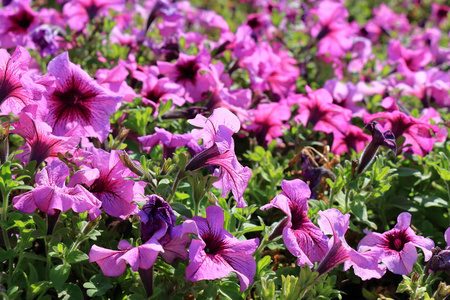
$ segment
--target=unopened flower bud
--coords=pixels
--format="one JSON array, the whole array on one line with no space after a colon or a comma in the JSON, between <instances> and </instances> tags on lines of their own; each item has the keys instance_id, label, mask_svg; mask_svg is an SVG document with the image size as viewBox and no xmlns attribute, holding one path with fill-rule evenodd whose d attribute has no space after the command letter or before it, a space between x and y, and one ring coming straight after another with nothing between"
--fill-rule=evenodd
<instances>
[{"instance_id":1,"label":"unopened flower bud","mask_svg":"<svg viewBox=\"0 0 450 300\"><path fill-rule=\"evenodd\" d=\"M147 202L142 209L138 214L141 220L141 229L142 239L144 243L146 242L158 231L166 224L168 229L174 226L176 221L176 218L169 203L162 198L156 195L151 195L146 197Z\"/></svg>"}]
</instances>

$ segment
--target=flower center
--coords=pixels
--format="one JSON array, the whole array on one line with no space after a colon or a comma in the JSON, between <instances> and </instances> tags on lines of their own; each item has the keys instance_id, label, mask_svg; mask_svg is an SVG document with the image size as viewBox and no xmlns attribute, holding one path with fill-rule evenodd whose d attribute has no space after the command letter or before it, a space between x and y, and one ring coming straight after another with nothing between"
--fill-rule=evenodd
<instances>
[{"instance_id":1,"label":"flower center","mask_svg":"<svg viewBox=\"0 0 450 300\"><path fill-rule=\"evenodd\" d=\"M179 74L176 81L187 80L192 81L190 82L195 83L195 77L197 73L200 68L196 62L195 60L191 60L184 63L177 65L177 67Z\"/></svg>"},{"instance_id":2,"label":"flower center","mask_svg":"<svg viewBox=\"0 0 450 300\"><path fill-rule=\"evenodd\" d=\"M404 231L400 231L387 235L389 245L389 249L397 251L401 251L406 243L410 241L410 240L406 235Z\"/></svg>"},{"instance_id":3,"label":"flower center","mask_svg":"<svg viewBox=\"0 0 450 300\"><path fill-rule=\"evenodd\" d=\"M26 11L22 11L10 17L10 20L12 24L10 28L9 29L14 32L26 32L28 28L34 20L34 16Z\"/></svg>"}]
</instances>

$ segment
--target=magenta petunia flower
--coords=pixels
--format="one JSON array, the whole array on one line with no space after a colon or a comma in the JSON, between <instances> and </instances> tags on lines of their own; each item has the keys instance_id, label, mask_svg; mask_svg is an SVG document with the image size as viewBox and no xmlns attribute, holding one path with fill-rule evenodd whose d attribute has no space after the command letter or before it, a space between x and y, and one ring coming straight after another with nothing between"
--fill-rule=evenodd
<instances>
[{"instance_id":1,"label":"magenta petunia flower","mask_svg":"<svg viewBox=\"0 0 450 300\"><path fill-rule=\"evenodd\" d=\"M72 30L79 31L83 30L88 22L93 19L97 16L109 16L109 10L111 9L115 11L122 12L125 8L125 0L71 0L64 5L63 10L63 16L65 17L66 21Z\"/></svg>"},{"instance_id":2,"label":"magenta petunia flower","mask_svg":"<svg viewBox=\"0 0 450 300\"><path fill-rule=\"evenodd\" d=\"M237 207L244 207L247 205L242 197L252 173L248 167L243 167L238 161L234 151L234 142L231 135L239 131L240 125L238 118L228 110L223 108L217 108L208 119L198 114L195 119L187 121L192 125L203 128L192 130L192 135L195 140L203 139L204 150L193 157L186 167L186 170L194 170L211 165L219 167L214 171L213 176L218 177L217 181L212 185L223 190L222 197L226 197L226 194L231 190L235 199L238 202Z\"/></svg>"},{"instance_id":3,"label":"magenta petunia flower","mask_svg":"<svg viewBox=\"0 0 450 300\"><path fill-rule=\"evenodd\" d=\"M318 266L316 270L320 275L328 272L339 264L344 263L344 272L352 267L353 267L355 274L365 281L372 278L381 278L385 271L383 266L379 265L378 262L377 252L360 253L350 247L345 240L345 234L349 227L349 222L350 214L343 215L339 210L333 208L318 212L320 216L318 222L323 233L333 235L329 241L329 250Z\"/></svg>"},{"instance_id":4,"label":"magenta petunia flower","mask_svg":"<svg viewBox=\"0 0 450 300\"><path fill-rule=\"evenodd\" d=\"M160 73L168 77L173 81L179 84L185 88L186 93L185 97L188 102L193 103L199 102L203 100L203 93L210 89L210 73L208 65L211 59L209 53L205 50L198 52L197 56L192 56L180 53L177 62L173 63L158 61L157 63Z\"/></svg>"},{"instance_id":5,"label":"magenta petunia flower","mask_svg":"<svg viewBox=\"0 0 450 300\"><path fill-rule=\"evenodd\" d=\"M430 132L436 133L439 131L439 127L420 120L399 111L392 111L390 112L381 112L364 116L364 122L368 123L376 119L385 129L390 129L396 138L397 138L403 135L405 138L405 145L411 145L404 148L405 152L411 152L420 156L424 156L431 151L435 142L435 139Z\"/></svg>"},{"instance_id":6,"label":"magenta petunia flower","mask_svg":"<svg viewBox=\"0 0 450 300\"><path fill-rule=\"evenodd\" d=\"M65 180L70 176L69 168L64 162L57 160L53 160L52 162L37 173L35 178L36 186L33 190L20 195L13 198L14 208L26 213L33 213L38 208L49 215L53 215L58 211L64 212L70 209L77 213L88 212L91 221L96 218L101 214L100 206L101 202L90 193L83 187L79 185L72 188L65 185Z\"/></svg>"},{"instance_id":7,"label":"magenta petunia flower","mask_svg":"<svg viewBox=\"0 0 450 300\"><path fill-rule=\"evenodd\" d=\"M324 87L327 91L329 91L333 98L333 102L338 105L348 109L352 111L352 117L362 117L368 111L363 107L357 104L364 101L364 96L352 82L343 83L335 79L330 79L325 82Z\"/></svg>"},{"instance_id":8,"label":"magenta petunia flower","mask_svg":"<svg viewBox=\"0 0 450 300\"><path fill-rule=\"evenodd\" d=\"M422 69L432 60L432 56L430 50L426 47L418 49L409 49L402 46L398 40L392 40L389 44L387 50L389 60L397 64L397 71L402 75L409 79L413 78L414 73Z\"/></svg>"},{"instance_id":9,"label":"magenta petunia flower","mask_svg":"<svg viewBox=\"0 0 450 300\"><path fill-rule=\"evenodd\" d=\"M235 272L239 279L240 283L240 292L244 292L254 280L253 278L256 272L256 264L255 260L252 256L259 244L258 238L242 241L236 238L223 228L224 216L222 209L217 206L210 206L206 208L206 218L196 216L192 218L196 225L198 231L197 235L200 239L193 239L189 249L189 257L191 261L186 270L186 276L189 281L210 280L226 277L231 272Z\"/></svg>"},{"instance_id":10,"label":"magenta petunia flower","mask_svg":"<svg viewBox=\"0 0 450 300\"><path fill-rule=\"evenodd\" d=\"M262 145L266 145L270 143L273 139L276 139L283 135L283 129L289 129L287 122L291 116L290 106L280 103L262 103L264 104L259 104L257 108L251 111L254 117L252 120L252 124L246 126L245 129L255 132L258 144Z\"/></svg>"},{"instance_id":11,"label":"magenta petunia flower","mask_svg":"<svg viewBox=\"0 0 450 300\"><path fill-rule=\"evenodd\" d=\"M96 262L102 270L104 275L110 277L116 277L122 275L126 268L126 261L130 264L132 270L136 272L140 270L147 270L151 268L156 260L159 253L164 251L161 245L157 241L156 239L151 239L144 244L134 247L128 242L124 240L120 241L118 245L120 251L107 249L94 245L92 247L89 253L89 262Z\"/></svg>"},{"instance_id":12,"label":"magenta petunia flower","mask_svg":"<svg viewBox=\"0 0 450 300\"><path fill-rule=\"evenodd\" d=\"M341 2L327 1L321 1L318 6L310 11L311 16L317 16L318 20L311 29L311 36L318 40L318 50L317 55L325 58L329 56L332 58L337 58L344 57L351 48L353 44L353 35L355 34L355 30L351 27L345 19L348 18L349 14L347 10Z\"/></svg>"},{"instance_id":13,"label":"magenta petunia flower","mask_svg":"<svg viewBox=\"0 0 450 300\"><path fill-rule=\"evenodd\" d=\"M296 98L295 102L299 104L298 115L293 118L298 122L301 123L305 126L312 124L314 130L329 133L345 134L347 131L350 123L352 112L349 110L335 104L333 104L333 99L330 93L326 90L322 88L314 91L308 86L306 86L307 96L301 95L294 95Z\"/></svg>"},{"instance_id":14,"label":"magenta petunia flower","mask_svg":"<svg viewBox=\"0 0 450 300\"><path fill-rule=\"evenodd\" d=\"M397 31L404 34L411 30L411 26L405 14L396 14L389 6L383 3L377 8L373 9L374 18L368 21L364 28L365 33L369 39L373 41L377 41L383 33L389 34L393 31Z\"/></svg>"},{"instance_id":15,"label":"magenta petunia flower","mask_svg":"<svg viewBox=\"0 0 450 300\"><path fill-rule=\"evenodd\" d=\"M73 150L78 143L80 138L75 135L73 136L66 136L62 137L53 135L51 127L46 123L35 119L28 113L24 112L19 115L19 121L12 124L15 129L10 132L15 133L24 138L27 144L21 149L25 151L19 156L25 164L33 161L37 162L36 167L38 168L48 157L57 157L58 153L64 153ZM75 134L76 128L68 134Z\"/></svg>"},{"instance_id":16,"label":"magenta petunia flower","mask_svg":"<svg viewBox=\"0 0 450 300\"><path fill-rule=\"evenodd\" d=\"M110 130L110 123L108 115L116 111L121 105L122 96L113 93L102 87L83 70L79 67L69 61L68 53L66 52L54 58L48 65L48 71L56 77L56 88L54 92L48 96L47 103L48 112L44 119L53 129L54 135L63 135L78 125L82 126L84 130L84 135L88 137L95 137L102 141L106 138Z\"/></svg>"},{"instance_id":17,"label":"magenta petunia flower","mask_svg":"<svg viewBox=\"0 0 450 300\"><path fill-rule=\"evenodd\" d=\"M364 149L366 143L370 141L370 137L366 134L364 132L360 127L349 124L348 131L345 135L335 133L331 150L335 154L341 155L344 153L350 153L350 149L354 150L358 153Z\"/></svg>"},{"instance_id":18,"label":"magenta petunia flower","mask_svg":"<svg viewBox=\"0 0 450 300\"><path fill-rule=\"evenodd\" d=\"M25 89L21 81L23 75L27 72L31 57L27 50L19 46L17 46L12 56L4 49L0 49L0 114L8 114L12 111L15 115L19 115L20 111L26 106L30 104L34 104L32 93Z\"/></svg>"},{"instance_id":19,"label":"magenta petunia flower","mask_svg":"<svg viewBox=\"0 0 450 300\"><path fill-rule=\"evenodd\" d=\"M289 181L285 180L281 181L282 192L272 199L270 203L261 207L262 210L274 207L281 209L287 215L287 219L281 223L283 227L283 240L287 248L293 255L297 257L297 264L301 266L308 264L311 268L314 262L320 261L324 257L328 250L328 239L318 227L314 225L308 217L308 199L310 198L311 192L307 184L299 179Z\"/></svg>"},{"instance_id":20,"label":"magenta petunia flower","mask_svg":"<svg viewBox=\"0 0 450 300\"><path fill-rule=\"evenodd\" d=\"M35 28L39 23L37 15L30 6L30 1L24 0L22 1L14 1L4 8L0 9L0 47L11 48L15 46L33 47L29 34L29 32Z\"/></svg>"},{"instance_id":21,"label":"magenta petunia flower","mask_svg":"<svg viewBox=\"0 0 450 300\"><path fill-rule=\"evenodd\" d=\"M127 77L129 73L125 66L119 65L111 69L98 69L95 75L97 82L102 86L116 94L123 96L123 101L132 102L134 97L138 96L136 93L126 82Z\"/></svg>"},{"instance_id":22,"label":"magenta petunia flower","mask_svg":"<svg viewBox=\"0 0 450 300\"><path fill-rule=\"evenodd\" d=\"M91 162L87 163L84 168L74 173L67 186L74 186L81 183L85 184L89 187L89 191L102 202L102 206L105 212L110 215L115 217L124 218L134 212L138 205L131 202L143 200L144 188L143 183L132 180L126 180L127 177L136 177L132 171L124 167L120 160L116 150L109 153L101 149L92 148L91 151L93 155ZM99 171L97 172L92 172L93 168Z\"/></svg>"},{"instance_id":23,"label":"magenta petunia flower","mask_svg":"<svg viewBox=\"0 0 450 300\"><path fill-rule=\"evenodd\" d=\"M168 100L172 100L174 106L183 106L186 101L184 97L185 91L181 85L176 83L172 81L168 78L159 78L155 75L149 72L146 78L143 83L141 94L143 97L143 102L157 107L160 103L164 103L168 101Z\"/></svg>"},{"instance_id":24,"label":"magenta petunia flower","mask_svg":"<svg viewBox=\"0 0 450 300\"><path fill-rule=\"evenodd\" d=\"M417 252L416 247L421 248L427 262L432 256L431 250L434 246L434 242L430 239L416 235L410 226L411 216L409 213L404 212L399 215L397 219L397 223L394 228L382 234L373 232L365 231L366 235L358 244L358 250L360 251L377 250L381 252L380 258L390 271L396 274L407 275L412 272L413 265L417 259Z\"/></svg>"}]
</instances>

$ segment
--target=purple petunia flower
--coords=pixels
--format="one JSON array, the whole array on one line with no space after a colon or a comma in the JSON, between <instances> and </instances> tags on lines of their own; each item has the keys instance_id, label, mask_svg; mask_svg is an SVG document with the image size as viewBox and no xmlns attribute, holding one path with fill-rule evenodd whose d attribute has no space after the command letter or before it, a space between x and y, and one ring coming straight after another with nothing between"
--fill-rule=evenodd
<instances>
[{"instance_id":1,"label":"purple petunia flower","mask_svg":"<svg viewBox=\"0 0 450 300\"><path fill-rule=\"evenodd\" d=\"M20 1L14 1L4 8L0 9L0 47L11 48L15 46L33 47L29 34L29 32L37 26L39 21L37 15L30 6L31 1L25 0Z\"/></svg>"},{"instance_id":2,"label":"purple petunia flower","mask_svg":"<svg viewBox=\"0 0 450 300\"><path fill-rule=\"evenodd\" d=\"M350 149L354 150L358 153L364 149L366 143L370 141L370 136L364 133L360 127L349 124L348 131L345 135L335 133L331 150L335 154L341 155L344 153L350 153Z\"/></svg>"},{"instance_id":3,"label":"purple petunia flower","mask_svg":"<svg viewBox=\"0 0 450 300\"><path fill-rule=\"evenodd\" d=\"M284 179L281 183L283 192L279 194L268 204L261 207L262 210L274 207L281 209L287 215L287 219L279 224L283 226L283 240L287 248L293 255L297 257L297 264L301 266L308 264L311 268L314 262L320 261L325 255L328 250L328 239L318 227L314 225L308 217L308 202L311 192L307 184L299 179L288 181Z\"/></svg>"},{"instance_id":4,"label":"purple petunia flower","mask_svg":"<svg viewBox=\"0 0 450 300\"><path fill-rule=\"evenodd\" d=\"M102 141L106 138L110 130L110 123L108 115L116 111L121 105L122 96L113 93L102 87L83 70L79 67L69 61L68 53L66 52L54 58L48 65L48 71L56 77L56 88L54 92L48 96L47 103L47 108L48 112L44 119L53 129L54 134L59 135L63 135L78 125L82 126L84 130L84 136L91 137L95 137Z\"/></svg>"},{"instance_id":5,"label":"purple petunia flower","mask_svg":"<svg viewBox=\"0 0 450 300\"><path fill-rule=\"evenodd\" d=\"M344 262L344 271L348 270L351 267L353 267L355 274L365 281L372 278L381 278L384 273L383 266L378 264L378 252L374 251L375 252L360 253L351 248L347 243L345 239L345 234L349 227L349 222L350 214L343 215L339 210L333 208L323 211L319 211L320 218L319 216L318 222L321 229L325 234L331 234L332 236L329 242L329 250L318 266L316 270L319 274L325 274L338 265Z\"/></svg>"},{"instance_id":6,"label":"purple petunia flower","mask_svg":"<svg viewBox=\"0 0 450 300\"><path fill-rule=\"evenodd\" d=\"M226 277L231 272L235 272L239 279L240 283L240 292L244 292L253 281L253 278L256 272L256 264L255 260L252 256L259 244L258 238L244 241L240 241L223 228L224 217L223 210L217 206L210 206L206 208L206 218L196 216L191 219L196 223L198 239L193 239L189 249L189 257L191 261L186 270L186 276L189 281L210 280Z\"/></svg>"},{"instance_id":7,"label":"purple petunia flower","mask_svg":"<svg viewBox=\"0 0 450 300\"><path fill-rule=\"evenodd\" d=\"M77 213L88 212L91 221L96 218L101 214L100 206L101 202L90 193L83 187L79 185L72 187L66 187L65 180L70 174L68 166L63 162L55 159L35 175L36 186L33 190L20 195L13 198L14 208L26 213L33 213L38 208L49 215L54 215L57 211L64 212L70 209Z\"/></svg>"},{"instance_id":8,"label":"purple petunia flower","mask_svg":"<svg viewBox=\"0 0 450 300\"><path fill-rule=\"evenodd\" d=\"M212 185L223 190L222 197L225 197L227 193L231 190L237 202L237 208L244 207L247 205L242 197L252 173L248 167L243 167L238 161L234 151L234 142L232 138L232 134L238 132L240 127L240 122L236 116L226 109L222 108L217 108L208 119L201 115L197 115L195 119L189 120L189 123L203 129L196 129L192 130L192 135L195 140L203 139L203 145L206 149L196 155L191 160L186 167L186 170L195 170L210 165L218 166L213 175L219 179Z\"/></svg>"},{"instance_id":9,"label":"purple petunia flower","mask_svg":"<svg viewBox=\"0 0 450 300\"><path fill-rule=\"evenodd\" d=\"M413 265L417 259L417 252L416 247L421 248L427 262L432 256L431 250L434 246L434 242L430 239L416 235L410 226L411 214L404 212L399 215L397 219L397 223L394 228L382 234L373 232L365 231L366 235L359 243L358 246L358 251L365 251L372 250L381 251L380 260L387 266L388 270L396 274L407 275L412 272Z\"/></svg>"}]
</instances>

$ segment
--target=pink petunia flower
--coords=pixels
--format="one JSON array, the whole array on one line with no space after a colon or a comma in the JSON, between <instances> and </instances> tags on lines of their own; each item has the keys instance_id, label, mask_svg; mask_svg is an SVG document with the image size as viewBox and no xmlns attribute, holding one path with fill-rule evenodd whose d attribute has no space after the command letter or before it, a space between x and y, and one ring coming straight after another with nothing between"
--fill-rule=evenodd
<instances>
[{"instance_id":1,"label":"pink petunia flower","mask_svg":"<svg viewBox=\"0 0 450 300\"><path fill-rule=\"evenodd\" d=\"M0 114L8 114L12 111L15 115L19 115L20 111L26 106L35 103L32 93L25 88L21 80L23 76L28 70L31 58L30 55L26 49L19 46L17 46L12 56L4 49L0 49Z\"/></svg>"},{"instance_id":2,"label":"pink petunia flower","mask_svg":"<svg viewBox=\"0 0 450 300\"><path fill-rule=\"evenodd\" d=\"M279 225L283 226L282 232L283 236L283 240L287 248L293 255L297 257L297 264L301 266L308 264L311 268L314 262L318 262L324 257L328 250L328 239L318 227L314 225L308 217L308 200L311 196L311 192L307 184L299 179L289 181L285 180L281 181L282 192L272 199L270 203L260 207L263 210L275 207L281 209L288 217Z\"/></svg>"},{"instance_id":3,"label":"pink petunia flower","mask_svg":"<svg viewBox=\"0 0 450 300\"><path fill-rule=\"evenodd\" d=\"M224 216L222 209L217 206L210 206L206 208L206 218L196 216L191 219L196 223L198 239L193 239L189 249L189 257L191 261L186 270L186 276L189 281L212 280L225 277L231 272L235 272L239 279L240 283L240 292L244 292L254 280L253 278L256 272L256 264L255 260L252 256L259 244L258 238L244 241L240 241L223 228Z\"/></svg>"},{"instance_id":4,"label":"pink petunia flower","mask_svg":"<svg viewBox=\"0 0 450 300\"><path fill-rule=\"evenodd\" d=\"M120 251L103 248L96 245L93 245L89 253L89 262L96 262L102 270L104 275L110 277L116 277L122 275L126 268L126 262L129 263L133 271L146 270L150 269L153 265L157 258L159 253L164 251L161 245L157 242L156 237L148 241L144 244L134 247L128 242L124 240L120 241L118 245Z\"/></svg>"},{"instance_id":5,"label":"pink petunia flower","mask_svg":"<svg viewBox=\"0 0 450 300\"><path fill-rule=\"evenodd\" d=\"M283 135L283 129L289 128L287 122L291 116L290 106L280 103L265 103L259 104L256 109L249 111L253 116L252 121L251 119L252 124L246 126L245 129L251 131L255 131L257 140L259 145L266 145L270 143L273 139L276 139Z\"/></svg>"},{"instance_id":6,"label":"pink petunia flower","mask_svg":"<svg viewBox=\"0 0 450 300\"><path fill-rule=\"evenodd\" d=\"M15 46L24 46L33 48L33 44L28 33L38 26L39 22L37 15L30 6L30 1L24 0L22 1L13 1L11 4L0 10L0 47L11 48Z\"/></svg>"},{"instance_id":7,"label":"pink petunia flower","mask_svg":"<svg viewBox=\"0 0 450 300\"><path fill-rule=\"evenodd\" d=\"M83 187L79 185L72 187L66 187L65 180L70 174L68 166L63 162L58 160L54 160L37 173L35 178L36 186L33 190L20 195L13 198L14 208L26 213L33 213L38 208L49 215L54 215L57 211L64 212L70 209L77 213L88 212L91 221L96 218L101 214L100 206L101 202L90 193Z\"/></svg>"},{"instance_id":8,"label":"pink petunia flower","mask_svg":"<svg viewBox=\"0 0 450 300\"><path fill-rule=\"evenodd\" d=\"M373 232L365 231L366 235L358 244L358 251L379 251L381 260L392 273L403 275L409 275L412 271L413 265L417 259L417 252L416 247L421 248L427 262L432 256L431 250L434 246L434 242L430 239L416 235L410 226L411 216L409 213L404 212L399 215L397 219L397 223L394 228L382 234Z\"/></svg>"},{"instance_id":9,"label":"pink petunia flower","mask_svg":"<svg viewBox=\"0 0 450 300\"><path fill-rule=\"evenodd\" d=\"M28 112L22 112L19 117L19 121L12 124L15 129L10 131L12 133L16 133L26 140L26 145L21 149L25 151L18 156L26 163L33 161L37 161L36 168L37 168L49 157L55 158L58 154L73 150L78 143L80 138L75 135L70 137L70 134L75 134L76 128L70 132L68 136L61 137L53 135L51 127L47 123L34 119Z\"/></svg>"},{"instance_id":10,"label":"pink petunia flower","mask_svg":"<svg viewBox=\"0 0 450 300\"><path fill-rule=\"evenodd\" d=\"M214 171L213 176L218 177L217 181L212 185L223 190L222 197L225 197L227 193L231 190L237 202L237 207L245 207L247 205L242 197L252 173L248 167L243 167L238 161L234 151L234 141L231 134L238 132L240 128L240 123L237 117L228 110L224 108L217 108L208 119L201 115L197 115L196 118L188 121L189 123L203 129L194 129L191 134L195 140L203 139L204 150L193 157L186 167L186 170L195 170L210 165L219 167Z\"/></svg>"},{"instance_id":11,"label":"pink petunia flower","mask_svg":"<svg viewBox=\"0 0 450 300\"><path fill-rule=\"evenodd\" d=\"M316 270L320 274L325 274L338 265L344 262L344 272L352 267L353 267L355 274L363 280L367 280L373 278L380 278L384 275L385 271L383 266L378 264L378 251L364 253L360 253L350 247L345 240L345 234L349 227L349 222L350 214L343 215L339 210L333 208L318 212L320 216L318 222L323 233L333 235L329 241L329 250L318 266Z\"/></svg>"},{"instance_id":12,"label":"pink petunia flower","mask_svg":"<svg viewBox=\"0 0 450 300\"><path fill-rule=\"evenodd\" d=\"M109 16L109 10L111 9L120 12L124 10L125 6L125 0L72 0L63 5L63 15L71 29L76 31L80 31L84 29L86 25L89 21L93 19L97 16Z\"/></svg>"},{"instance_id":13,"label":"pink petunia flower","mask_svg":"<svg viewBox=\"0 0 450 300\"><path fill-rule=\"evenodd\" d=\"M298 115L293 118L298 122L301 123L305 126L312 124L314 130L329 133L345 134L347 131L350 123L352 112L349 110L335 104L333 104L333 99L330 93L326 90L322 88L314 91L308 86L306 86L307 96L301 95L293 95L294 103L298 103L299 105Z\"/></svg>"},{"instance_id":14,"label":"pink petunia flower","mask_svg":"<svg viewBox=\"0 0 450 300\"><path fill-rule=\"evenodd\" d=\"M54 75L56 79L56 88L54 92L48 96L47 103L47 113L44 119L53 129L54 134L59 135L64 135L79 124L84 128L84 136L97 138L101 141L105 140L110 130L110 125L109 114L114 113L121 105L122 96L116 94L102 87L83 70L79 67L69 61L68 53L66 52L54 58L48 65L48 71Z\"/></svg>"},{"instance_id":15,"label":"pink petunia flower","mask_svg":"<svg viewBox=\"0 0 450 300\"><path fill-rule=\"evenodd\" d=\"M397 64L397 71L408 79L413 78L414 73L422 69L432 60L432 56L430 50L424 47L419 49L409 49L402 46L398 40L392 40L389 44L387 49L388 57L390 61Z\"/></svg>"},{"instance_id":16,"label":"pink petunia flower","mask_svg":"<svg viewBox=\"0 0 450 300\"><path fill-rule=\"evenodd\" d=\"M364 149L366 143L370 141L370 137L366 134L363 131L360 127L350 124L348 128L348 132L344 135L335 133L331 150L335 154L341 155L344 153L350 153L350 149L354 150L358 153Z\"/></svg>"},{"instance_id":17,"label":"pink petunia flower","mask_svg":"<svg viewBox=\"0 0 450 300\"><path fill-rule=\"evenodd\" d=\"M168 77L174 82L179 84L185 88L186 93L185 97L188 102L193 103L199 102L203 100L203 93L209 90L211 81L210 78L208 63L209 65L211 59L209 53L205 50L199 52L196 56L192 56L180 53L176 63L172 63L159 61L157 63L160 73Z\"/></svg>"},{"instance_id":18,"label":"pink petunia flower","mask_svg":"<svg viewBox=\"0 0 450 300\"><path fill-rule=\"evenodd\" d=\"M368 111L363 107L358 105L358 103L363 102L364 96L358 89L356 85L350 82L343 83L335 79L331 79L326 81L323 88L329 91L333 98L333 102L338 105L351 110L352 112L352 117L361 117Z\"/></svg>"},{"instance_id":19,"label":"pink petunia flower","mask_svg":"<svg viewBox=\"0 0 450 300\"><path fill-rule=\"evenodd\" d=\"M89 191L102 202L102 206L105 212L110 215L115 217L124 218L134 212L137 206L133 201L142 201L144 192L144 183L131 180L126 180L127 177L137 177L132 171L124 167L120 160L116 150L109 153L101 149L92 148L91 151L93 155L91 161L78 171L74 173L67 186L74 186L81 183L89 186Z\"/></svg>"}]
</instances>

